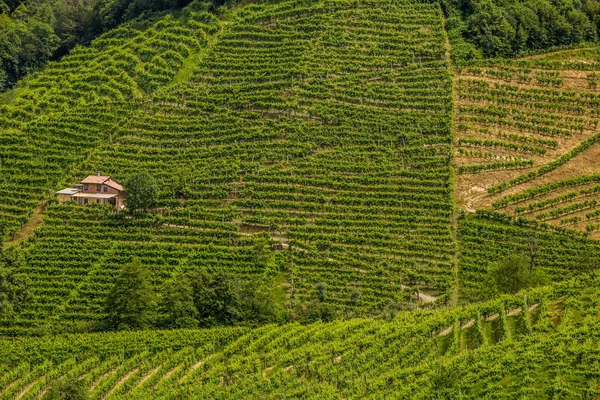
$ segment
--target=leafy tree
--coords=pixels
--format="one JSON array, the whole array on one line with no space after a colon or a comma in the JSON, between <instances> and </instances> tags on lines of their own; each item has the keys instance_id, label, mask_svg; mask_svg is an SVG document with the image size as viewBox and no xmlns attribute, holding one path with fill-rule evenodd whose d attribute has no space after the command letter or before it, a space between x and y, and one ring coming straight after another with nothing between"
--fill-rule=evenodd
<instances>
[{"instance_id":1,"label":"leafy tree","mask_svg":"<svg viewBox=\"0 0 600 400\"><path fill-rule=\"evenodd\" d=\"M243 316L242 305L241 286L239 281L231 275L223 272L218 272L214 274L210 274L204 270L197 270L191 277L191 282L194 292L194 302L198 311L201 326L206 327L218 325L225 325L230 326L242 320Z\"/></svg>"},{"instance_id":2,"label":"leafy tree","mask_svg":"<svg viewBox=\"0 0 600 400\"><path fill-rule=\"evenodd\" d=\"M147 210L149 208L155 205L158 195L158 186L156 181L148 172L141 172L130 177L125 184L125 198L127 207L132 214L139 209Z\"/></svg>"},{"instance_id":3,"label":"leafy tree","mask_svg":"<svg viewBox=\"0 0 600 400\"><path fill-rule=\"evenodd\" d=\"M326 284L322 282L320 282L315 285L315 290L316 288L318 298L320 302L324 302L326 299Z\"/></svg>"},{"instance_id":4,"label":"leafy tree","mask_svg":"<svg viewBox=\"0 0 600 400\"><path fill-rule=\"evenodd\" d=\"M148 270L141 262L140 258L135 258L130 263L123 266L114 284L107 297L105 305L105 311L108 316L108 321L110 329L142 329L151 326L155 319L156 301Z\"/></svg>"},{"instance_id":5,"label":"leafy tree","mask_svg":"<svg viewBox=\"0 0 600 400\"><path fill-rule=\"evenodd\" d=\"M160 306L162 312L166 317L163 325L169 328L191 328L198 327L198 312L194 303L194 290L188 277L182 274L177 274L171 279L166 281L163 285Z\"/></svg>"},{"instance_id":6,"label":"leafy tree","mask_svg":"<svg viewBox=\"0 0 600 400\"><path fill-rule=\"evenodd\" d=\"M491 265L488 271L488 275L486 285L491 296L497 293L506 293L513 294L523 289L546 283L548 279L542 272L537 269L531 269L530 260L520 255L512 255L506 259Z\"/></svg>"},{"instance_id":7,"label":"leafy tree","mask_svg":"<svg viewBox=\"0 0 600 400\"><path fill-rule=\"evenodd\" d=\"M23 308L31 298L30 286L30 282L26 275L15 273L8 269L3 267L0 262L0 319L5 318L11 318Z\"/></svg>"},{"instance_id":8,"label":"leafy tree","mask_svg":"<svg viewBox=\"0 0 600 400\"><path fill-rule=\"evenodd\" d=\"M272 292L268 286L255 281L248 281L242 288L243 321L253 324L257 324L278 322L282 322L285 318L285 313L281 305L276 303Z\"/></svg>"},{"instance_id":9,"label":"leafy tree","mask_svg":"<svg viewBox=\"0 0 600 400\"><path fill-rule=\"evenodd\" d=\"M54 383L49 391L43 396L43 400L85 400L89 398L88 393L82 385L77 379L73 378L63 379L59 380Z\"/></svg>"}]
</instances>

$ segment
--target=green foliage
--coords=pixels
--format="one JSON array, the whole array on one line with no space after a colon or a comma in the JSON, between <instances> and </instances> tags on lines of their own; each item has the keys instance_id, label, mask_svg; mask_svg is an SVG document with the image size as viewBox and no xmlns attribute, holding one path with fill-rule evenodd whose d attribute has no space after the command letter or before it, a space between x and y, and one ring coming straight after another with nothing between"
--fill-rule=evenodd
<instances>
[{"instance_id":1,"label":"green foliage","mask_svg":"<svg viewBox=\"0 0 600 400\"><path fill-rule=\"evenodd\" d=\"M326 300L327 296L327 286L324 282L320 282L315 285L315 289L317 294L318 299L320 302L324 302Z\"/></svg>"},{"instance_id":2,"label":"green foliage","mask_svg":"<svg viewBox=\"0 0 600 400\"><path fill-rule=\"evenodd\" d=\"M513 0L506 2L490 0L475 0L469 1L447 0L441 3L448 17L447 26L449 35L453 42L453 57L459 62L469 61L480 57L514 57L528 50L546 49L555 46L576 44L586 41L597 41L599 32L600 4L597 0L588 0L583 4L579 2L552 3L546 0L533 0L527 1Z\"/></svg>"},{"instance_id":3,"label":"green foliage","mask_svg":"<svg viewBox=\"0 0 600 400\"><path fill-rule=\"evenodd\" d=\"M30 281L26 275L17 273L4 267L0 264L0 319L6 319L14 317L17 314L23 309L31 298Z\"/></svg>"},{"instance_id":4,"label":"green foliage","mask_svg":"<svg viewBox=\"0 0 600 400\"><path fill-rule=\"evenodd\" d=\"M547 283L548 278L543 272L538 269L532 269L530 262L527 258L519 255L513 255L505 259L497 262L491 265L488 271L488 275L487 282L489 282L489 287L492 293L508 293L513 294L527 288L541 285Z\"/></svg>"},{"instance_id":5,"label":"green foliage","mask_svg":"<svg viewBox=\"0 0 600 400\"><path fill-rule=\"evenodd\" d=\"M48 392L46 392L42 398L44 400L85 400L89 398L87 391L83 386L82 383L75 378L65 378L57 381L53 384Z\"/></svg>"},{"instance_id":6,"label":"green foliage","mask_svg":"<svg viewBox=\"0 0 600 400\"><path fill-rule=\"evenodd\" d=\"M190 281L184 274L177 273L170 279L164 282L162 286L162 294L160 304L161 313L166 316L163 323L166 328L193 328L198 327L199 323L198 318L198 312L194 303L194 291Z\"/></svg>"},{"instance_id":7,"label":"green foliage","mask_svg":"<svg viewBox=\"0 0 600 400\"><path fill-rule=\"evenodd\" d=\"M133 214L136 210L141 209L146 210L152 207L156 204L158 193L158 185L155 179L147 172L140 172L130 177L125 184L125 193L126 205L129 211Z\"/></svg>"},{"instance_id":8,"label":"green foliage","mask_svg":"<svg viewBox=\"0 0 600 400\"><path fill-rule=\"evenodd\" d=\"M318 399L327 394L332 398L378 398L391 397L417 399L476 399L489 397L516 398L525 394L533 398L563 397L584 398L594 395L597 386L591 376L600 366L597 338L600 332L598 277L582 276L575 280L502 297L490 302L431 310L401 312L391 321L375 318L303 325L297 324L268 325L257 328L250 327L102 333L98 334L67 335L6 341L0 348L0 359L5 367L0 371L0 381L6 389L4 396L10 398L22 393L33 395L31 382L50 382L62 376L76 377L92 399L110 392L122 397L140 399L151 398L208 397L212 398L253 397L283 398L293 393L299 398ZM477 318L483 326L500 309L506 309L512 323L526 296L531 304L550 304L553 313L534 323L554 326L555 317L560 320L561 329L538 331L534 328L529 335L511 333L510 340L492 341L485 330L474 331ZM100 385L90 378L105 376ZM447 346L438 344L447 341Z\"/></svg>"},{"instance_id":9,"label":"green foliage","mask_svg":"<svg viewBox=\"0 0 600 400\"><path fill-rule=\"evenodd\" d=\"M0 246L0 319L9 319L14 317L25 307L32 297L31 288L31 281L27 275L19 271L25 267L25 259L22 251L16 247L12 247L3 250Z\"/></svg>"},{"instance_id":10,"label":"green foliage","mask_svg":"<svg viewBox=\"0 0 600 400\"><path fill-rule=\"evenodd\" d=\"M105 309L105 313L107 314L108 328L116 330L141 329L151 327L156 317L156 301L155 294L150 279L150 275L147 267L143 264L139 258L135 258L129 263L123 266L117 277L113 286L106 298Z\"/></svg>"}]
</instances>

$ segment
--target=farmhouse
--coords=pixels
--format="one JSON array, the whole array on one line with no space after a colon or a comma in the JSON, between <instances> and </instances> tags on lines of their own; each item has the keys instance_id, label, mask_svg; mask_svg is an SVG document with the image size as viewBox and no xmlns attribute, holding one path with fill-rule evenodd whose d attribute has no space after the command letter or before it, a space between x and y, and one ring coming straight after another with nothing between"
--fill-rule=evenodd
<instances>
[{"instance_id":1,"label":"farmhouse","mask_svg":"<svg viewBox=\"0 0 600 400\"><path fill-rule=\"evenodd\" d=\"M110 204L119 209L124 208L124 188L109 176L103 176L99 173L96 175L91 175L82 180L78 185L55 192L61 205L68 201L75 201L80 205L85 205L93 203L102 204Z\"/></svg>"}]
</instances>

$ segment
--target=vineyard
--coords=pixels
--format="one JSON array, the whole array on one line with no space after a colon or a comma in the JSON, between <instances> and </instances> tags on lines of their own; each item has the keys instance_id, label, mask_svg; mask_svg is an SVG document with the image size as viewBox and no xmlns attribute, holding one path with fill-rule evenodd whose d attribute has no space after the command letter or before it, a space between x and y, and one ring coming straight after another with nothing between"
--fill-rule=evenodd
<instances>
[{"instance_id":1,"label":"vineyard","mask_svg":"<svg viewBox=\"0 0 600 400\"><path fill-rule=\"evenodd\" d=\"M79 50L23 85L52 97L52 90L43 91L42 85L52 85L45 76L79 82L92 73L85 69L86 62L97 63L92 54L115 53L101 69L123 77L133 70L130 92L109 99L78 96L66 85L56 82L65 92L54 96L82 97L83 107L61 113L36 104L30 106L41 117L22 124L28 129L49 113L62 121L85 113L88 144L70 143L71 160L61 160L54 179L40 170L50 167L44 158L35 157L36 166L23 179L43 174L48 189L100 170L120 180L139 170L149 171L160 183L160 205L154 218L117 221L105 210L50 205L35 236L24 245L28 261L26 271L36 283L34 302L18 321L0 325L5 334L16 335L47 328L52 318L64 321L88 321L100 318L102 302L120 265L137 256L150 267L156 285L172 275L175 266L229 271L241 276L274 277L256 262L254 244L266 235L285 275L290 300L311 301L318 281L327 284L329 302L340 310L352 308L364 315L378 312L410 285L443 300L455 285L456 247L452 234L452 192L450 158L451 88L440 15L435 5L368 2L333 1L307 3L287 2L266 6L249 6L230 13L226 24L216 21L198 23L203 14L182 22L168 16L150 26L148 34L120 28L97 40L90 50ZM170 60L165 60L132 43L157 44L171 40ZM165 86L148 72L169 65L172 82ZM19 217L24 219L41 198L26 192L28 202ZM88 115L95 107L104 112L99 117ZM360 299L351 301L352 292L360 293Z\"/></svg>"},{"instance_id":2,"label":"vineyard","mask_svg":"<svg viewBox=\"0 0 600 400\"><path fill-rule=\"evenodd\" d=\"M285 0L245 2L220 7L197 1L182 9L145 14L104 34L23 79L14 89L0 94L0 264L0 399L45 398L59 381L76 382L92 399L251 398L410 398L592 398L600 396L598 334L600 242L600 53L597 46L566 48L516 59L454 62L443 7L436 3L401 0ZM196 325L164 324L165 308L156 308L156 330L125 331L127 324L109 327L108 302L127 264L149 269L148 290L162 301L169 284L199 271L264 289L283 311L281 319L225 323L192 318ZM145 173L158 189L154 205L119 211L110 205L59 203L54 192L98 173L124 183ZM495 268L513 257L546 280L510 291L491 293L490 280ZM9 285L6 270L26 277L31 297L8 318L3 316ZM206 329L165 329L192 326Z\"/></svg>"},{"instance_id":3,"label":"vineyard","mask_svg":"<svg viewBox=\"0 0 600 400\"><path fill-rule=\"evenodd\" d=\"M471 306L445 310L399 313L393 321L358 319L327 324L268 326L255 329L223 328L210 330L114 333L59 336L51 339L18 339L0 348L1 398L33 399L45 394L56 380L73 378L86 389L91 399L134 398L251 398L259 395L269 398L338 398L380 398L390 391L402 398L438 398L444 396L476 399L492 395L509 398L519 395L541 398L566 395L582 397L598 395L598 347L583 337L598 336L600 327L597 312L600 299L597 278L584 278Z\"/></svg>"},{"instance_id":4,"label":"vineyard","mask_svg":"<svg viewBox=\"0 0 600 400\"><path fill-rule=\"evenodd\" d=\"M28 221L29 216L52 189L58 187L62 181L71 180L74 172L96 147L102 143L111 142L114 133L130 117L145 93L172 79L183 65L183 61L206 43L206 31L214 31L216 22L206 19L209 15L191 15L186 24L167 16L147 27L126 26L116 29L96 40L92 46L77 48L60 62L49 64L43 71L28 78L17 89L5 95L5 101L0 103L0 222L11 234Z\"/></svg>"},{"instance_id":5,"label":"vineyard","mask_svg":"<svg viewBox=\"0 0 600 400\"><path fill-rule=\"evenodd\" d=\"M455 162L457 166L457 206L469 211L492 208L515 216L591 233L596 237L598 198L593 176L598 173L597 163L600 135L599 119L600 91L598 84L600 68L600 55L596 49L583 49L492 64L488 62L462 68L457 77L459 102L455 122L456 135Z\"/></svg>"}]
</instances>

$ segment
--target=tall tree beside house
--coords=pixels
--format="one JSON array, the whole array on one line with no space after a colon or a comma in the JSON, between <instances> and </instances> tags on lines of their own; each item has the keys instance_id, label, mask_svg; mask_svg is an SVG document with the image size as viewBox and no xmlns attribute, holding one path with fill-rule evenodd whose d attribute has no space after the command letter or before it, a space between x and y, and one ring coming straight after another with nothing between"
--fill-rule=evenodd
<instances>
[{"instance_id":1,"label":"tall tree beside house","mask_svg":"<svg viewBox=\"0 0 600 400\"><path fill-rule=\"evenodd\" d=\"M132 214L136 211L140 209L146 210L155 205L158 197L158 185L155 179L148 172L140 172L130 177L125 184L125 196L126 206Z\"/></svg>"},{"instance_id":2,"label":"tall tree beside house","mask_svg":"<svg viewBox=\"0 0 600 400\"><path fill-rule=\"evenodd\" d=\"M108 316L108 322L109 328L118 330L129 329L141 329L151 327L155 319L156 313L156 297L151 283L148 269L144 266L139 258L135 258L130 263L123 266L117 278L113 287L108 294L105 305L105 311Z\"/></svg>"}]
</instances>

